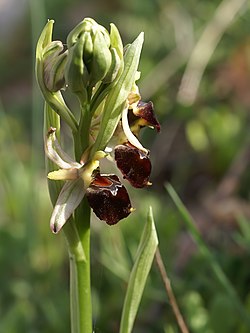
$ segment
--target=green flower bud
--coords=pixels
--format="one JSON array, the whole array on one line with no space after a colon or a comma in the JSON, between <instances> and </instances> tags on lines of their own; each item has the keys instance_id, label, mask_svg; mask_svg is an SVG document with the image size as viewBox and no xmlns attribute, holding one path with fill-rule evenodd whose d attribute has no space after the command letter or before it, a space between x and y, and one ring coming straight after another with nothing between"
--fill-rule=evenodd
<instances>
[{"instance_id":1,"label":"green flower bud","mask_svg":"<svg viewBox=\"0 0 250 333\"><path fill-rule=\"evenodd\" d=\"M99 81L104 81L104 83L110 83L117 77L122 61L122 44L118 30L114 25L111 25L111 30L110 35L105 28L90 18L86 18L75 27L69 34L67 38L67 44L69 52L66 74L66 80L69 87L73 92L77 93L83 89L90 91Z\"/></svg>"},{"instance_id":2,"label":"green flower bud","mask_svg":"<svg viewBox=\"0 0 250 333\"><path fill-rule=\"evenodd\" d=\"M54 92L58 91L64 87L65 83L64 73L68 52L68 51L63 52L63 44L59 41L53 41L45 48L44 53L44 83L46 87L49 91Z\"/></svg>"},{"instance_id":3,"label":"green flower bud","mask_svg":"<svg viewBox=\"0 0 250 333\"><path fill-rule=\"evenodd\" d=\"M110 67L103 81L104 83L108 83L112 82L116 79L119 72L119 71L121 64L121 60L115 48L111 48L110 53L111 51L111 58L112 58Z\"/></svg>"},{"instance_id":4,"label":"green flower bud","mask_svg":"<svg viewBox=\"0 0 250 333\"><path fill-rule=\"evenodd\" d=\"M88 81L89 76L85 64L84 66L83 57L83 51L84 39L82 35L76 42L69 50L69 54L65 72L66 83L72 92L77 94L81 94L84 98L85 99L87 95L86 88L85 88Z\"/></svg>"},{"instance_id":5,"label":"green flower bud","mask_svg":"<svg viewBox=\"0 0 250 333\"><path fill-rule=\"evenodd\" d=\"M49 57L56 53L56 51L59 56L63 50L63 46L61 42L56 41L52 43L52 37L54 20L49 20L45 26L39 38L36 49L36 64L35 69L36 77L39 87L44 98L49 107L54 111L61 117L62 117L72 130L72 131L76 132L78 128L78 125L75 117L67 106L60 91L50 91L47 87L45 83L45 73L49 75L49 71L45 69L45 62L47 62L47 67L49 61L48 57ZM64 52L67 54L67 51Z\"/></svg>"},{"instance_id":6,"label":"green flower bud","mask_svg":"<svg viewBox=\"0 0 250 333\"><path fill-rule=\"evenodd\" d=\"M93 52L93 43L92 38L90 32L85 32L83 35L84 41L83 58L83 60L85 64L88 69L89 72L90 70L90 65L89 67L92 58Z\"/></svg>"},{"instance_id":7,"label":"green flower bud","mask_svg":"<svg viewBox=\"0 0 250 333\"><path fill-rule=\"evenodd\" d=\"M111 65L111 53L109 49L109 45L106 44L105 38L103 38L103 36L102 32L97 31L94 38L93 56L90 65L90 86L94 86L97 82L103 79L106 75Z\"/></svg>"}]
</instances>

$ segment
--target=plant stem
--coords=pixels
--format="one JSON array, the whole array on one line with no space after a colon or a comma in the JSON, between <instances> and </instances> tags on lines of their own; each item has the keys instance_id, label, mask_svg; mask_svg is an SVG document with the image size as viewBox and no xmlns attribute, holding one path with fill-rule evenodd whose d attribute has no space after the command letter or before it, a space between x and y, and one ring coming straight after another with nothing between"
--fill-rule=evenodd
<instances>
[{"instance_id":1,"label":"plant stem","mask_svg":"<svg viewBox=\"0 0 250 333\"><path fill-rule=\"evenodd\" d=\"M78 250L81 249L82 253L73 249L73 254L70 250L70 276L71 320L71 333L92 333L92 307L91 290L90 267L90 208L85 197L81 203L75 211L73 225L75 229L74 231L78 239ZM88 137L83 137L85 133L89 134L89 120L88 122L89 105L85 104L82 108L81 119L78 133L74 138L76 160L80 160L81 155L88 144ZM72 238L69 245L69 250L72 243ZM69 223L67 223L64 228L69 225ZM84 253L84 257L80 254Z\"/></svg>"},{"instance_id":2,"label":"plant stem","mask_svg":"<svg viewBox=\"0 0 250 333\"><path fill-rule=\"evenodd\" d=\"M82 327L82 330L80 330L80 333L92 333L92 309L91 290L90 267L90 208L85 197L82 202L75 212L75 217L76 225L80 239L80 241L83 247L86 259L85 263L80 260L76 260L77 270L77 275L79 286L79 297L80 319L80 327Z\"/></svg>"},{"instance_id":3,"label":"plant stem","mask_svg":"<svg viewBox=\"0 0 250 333\"><path fill-rule=\"evenodd\" d=\"M78 208L75 214L75 219L71 218L71 220L66 223L63 229L67 241L69 253L70 265L70 298L71 320L71 333L92 333L92 309L90 275L90 210L86 202L83 201L81 205Z\"/></svg>"}]
</instances>

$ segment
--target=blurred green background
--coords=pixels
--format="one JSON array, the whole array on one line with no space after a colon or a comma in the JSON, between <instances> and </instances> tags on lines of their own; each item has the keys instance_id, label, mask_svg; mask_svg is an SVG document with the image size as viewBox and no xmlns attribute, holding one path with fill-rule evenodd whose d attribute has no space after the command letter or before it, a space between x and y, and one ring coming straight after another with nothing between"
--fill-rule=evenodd
<instances>
[{"instance_id":1,"label":"blurred green background","mask_svg":"<svg viewBox=\"0 0 250 333\"><path fill-rule=\"evenodd\" d=\"M141 31L145 31L145 41L140 66L141 78L138 83L144 101L152 100L162 126L161 134L146 129L143 134L143 144L150 148L153 163L152 186L147 190L129 190L136 212L117 226L111 228L92 218L92 269L94 328L96 333L118 332L122 305L129 274L149 205L153 206L162 254L179 306L192 333L249 333L250 327L239 316L234 302L217 281L208 262L193 242L183 223L181 216L165 189L165 183L170 182L179 194L192 216L212 254L233 285L246 311L250 311L250 220L249 193L250 137L249 133L250 115L250 34L249 29L250 13L248 0L207 1L189 0L116 0L52 0L0 0L0 234L0 333L69 332L68 260L63 235L53 236L49 229L50 203L47 190L42 135L43 103L34 78L34 53L36 42L47 19L55 19L54 38L65 41L68 32L82 19L89 16L108 28L113 21L119 29L125 44L131 42ZM154 264L147 283L134 331L136 333L172 333L179 331L157 269Z\"/></svg>"}]
</instances>

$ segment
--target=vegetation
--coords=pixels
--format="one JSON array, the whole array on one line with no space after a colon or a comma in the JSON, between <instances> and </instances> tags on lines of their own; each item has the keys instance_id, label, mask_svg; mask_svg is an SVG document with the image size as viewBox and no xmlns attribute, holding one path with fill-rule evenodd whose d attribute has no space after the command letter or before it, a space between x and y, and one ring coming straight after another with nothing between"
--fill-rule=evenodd
<instances>
[{"instance_id":1,"label":"vegetation","mask_svg":"<svg viewBox=\"0 0 250 333\"><path fill-rule=\"evenodd\" d=\"M108 28L110 20L118 27L125 44L135 39L142 30L146 35L140 67L141 73L140 90L144 100L152 100L163 128L157 137L148 130L143 133L143 143L150 148L153 167L151 188L139 192L129 188L131 200L136 211L112 230L92 217L91 227L92 249L92 273L94 330L99 333L118 332L122 306L130 272L146 219L148 207L152 206L159 239L159 245L176 299L190 332L199 333L248 333L250 328L249 321L250 302L249 285L250 275L248 265L250 255L249 164L249 34L248 24L250 17L248 1L184 1L143 0L133 1L94 1L90 3L81 1L31 1L21 11L22 17L9 20L1 31L0 90L0 153L1 157L0 218L0 332L70 332L68 282L69 269L64 236L50 234L49 225L51 206L47 190L42 137L42 100L33 75L35 46L42 29L49 17L55 19L55 37L65 41L68 32L82 19L89 16ZM133 332L178 332L178 326L167 296L156 263L151 269ZM0 6L0 17L7 14L4 1ZM70 137L65 127L65 145ZM182 199L180 203L175 190ZM192 82L188 87L185 82Z\"/></svg>"}]
</instances>

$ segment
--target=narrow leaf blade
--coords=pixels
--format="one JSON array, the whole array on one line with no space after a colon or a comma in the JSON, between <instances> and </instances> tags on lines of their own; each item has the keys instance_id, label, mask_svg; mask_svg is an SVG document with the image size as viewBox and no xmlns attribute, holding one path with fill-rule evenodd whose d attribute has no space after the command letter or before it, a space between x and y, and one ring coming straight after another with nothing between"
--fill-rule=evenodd
<instances>
[{"instance_id":1,"label":"narrow leaf blade","mask_svg":"<svg viewBox=\"0 0 250 333\"><path fill-rule=\"evenodd\" d=\"M158 239L156 231L153 217L152 208L150 207L146 224L143 231L137 253L135 262L132 270L130 276L128 286L124 303L123 307L120 330L120 333L131 333L132 331L135 319L139 306L141 300L147 277L149 273L158 244Z\"/></svg>"}]
</instances>

